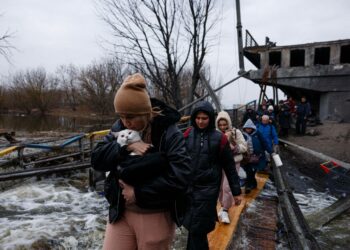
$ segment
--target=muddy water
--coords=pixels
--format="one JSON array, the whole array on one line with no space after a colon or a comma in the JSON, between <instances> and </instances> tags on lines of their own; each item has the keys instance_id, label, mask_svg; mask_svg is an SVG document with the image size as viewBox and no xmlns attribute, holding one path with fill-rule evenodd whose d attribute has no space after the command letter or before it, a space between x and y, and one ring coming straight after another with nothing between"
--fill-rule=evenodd
<instances>
[{"instance_id":1,"label":"muddy water","mask_svg":"<svg viewBox=\"0 0 350 250\"><path fill-rule=\"evenodd\" d=\"M341 185L335 181L330 181L328 177L319 166L322 161L311 156L303 154L295 150L289 149L282 152L282 159L289 159L284 161L284 167L286 179L293 192L295 198L305 216L315 213L331 205L345 195L350 195L350 186L344 186L339 188ZM316 229L312 229L321 249L349 249L350 239L350 212L349 210L323 227Z\"/></svg>"}]
</instances>

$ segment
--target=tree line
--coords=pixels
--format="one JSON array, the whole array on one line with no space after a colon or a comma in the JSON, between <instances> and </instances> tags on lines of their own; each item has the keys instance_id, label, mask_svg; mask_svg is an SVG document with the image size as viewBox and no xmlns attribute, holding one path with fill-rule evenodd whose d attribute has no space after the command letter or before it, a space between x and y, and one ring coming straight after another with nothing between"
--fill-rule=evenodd
<instances>
[{"instance_id":1,"label":"tree line","mask_svg":"<svg viewBox=\"0 0 350 250\"><path fill-rule=\"evenodd\" d=\"M8 78L7 83L3 82L0 87L0 110L3 112L16 112L28 114L36 113L45 114L55 109L68 109L72 111L76 111L83 107L90 111L103 115L114 113L113 101L115 93L122 83L124 78L135 70L129 66L121 63L121 61L116 59L104 59L99 62L95 62L85 67L79 68L73 65L60 65L54 73L48 73L43 67L16 72ZM184 71L181 77L182 98L186 98L191 87L191 71ZM151 95L166 101L163 94L162 90L151 84ZM205 93L205 89L201 88L199 94L201 95Z\"/></svg>"},{"instance_id":2,"label":"tree line","mask_svg":"<svg viewBox=\"0 0 350 250\"><path fill-rule=\"evenodd\" d=\"M0 87L0 110L19 110L30 114L34 110L44 114L55 108L69 108L74 111L81 106L87 107L92 111L103 115L113 112L113 101L114 95L126 75L135 72L140 72L147 78L152 94L179 109L204 93L208 82L214 85L210 80L210 68L204 64L207 55L210 42L216 36L209 37L209 33L215 25L217 18L213 0L182 0L178 1L166 0L151 0L147 1L129 0L101 0L96 7L101 18L110 29L108 34L112 37L107 41L113 55L109 58L94 62L83 68L78 68L73 65L60 66L55 73L47 73L44 68L31 69L13 74L6 83Z\"/></svg>"}]
</instances>

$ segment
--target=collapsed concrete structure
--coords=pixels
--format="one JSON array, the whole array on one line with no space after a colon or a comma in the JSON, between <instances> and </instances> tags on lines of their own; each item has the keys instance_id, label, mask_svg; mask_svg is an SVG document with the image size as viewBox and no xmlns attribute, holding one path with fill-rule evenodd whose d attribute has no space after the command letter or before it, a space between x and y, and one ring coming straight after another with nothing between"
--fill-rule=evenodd
<instances>
[{"instance_id":1,"label":"collapsed concrete structure","mask_svg":"<svg viewBox=\"0 0 350 250\"><path fill-rule=\"evenodd\" d=\"M277 46L267 39L266 44L262 46L258 45L247 30L245 46L243 49L244 56L253 64L257 67L257 70L250 71L247 78L258 84L262 85L274 86L280 89L286 94L291 96L295 99L299 101L301 96L305 96L310 102L314 113L321 120L333 120L346 122L350 122L350 39L324 42L319 42L285 46Z\"/></svg>"}]
</instances>

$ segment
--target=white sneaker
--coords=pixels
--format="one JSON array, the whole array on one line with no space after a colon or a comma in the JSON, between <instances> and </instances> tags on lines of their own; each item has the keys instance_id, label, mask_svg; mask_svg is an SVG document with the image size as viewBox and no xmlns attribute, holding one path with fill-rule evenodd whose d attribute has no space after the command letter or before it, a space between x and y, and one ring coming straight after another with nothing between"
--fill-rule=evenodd
<instances>
[{"instance_id":1,"label":"white sneaker","mask_svg":"<svg viewBox=\"0 0 350 250\"><path fill-rule=\"evenodd\" d=\"M238 172L238 176L242 179L246 179L247 177L246 173L242 167L240 167Z\"/></svg>"},{"instance_id":2,"label":"white sneaker","mask_svg":"<svg viewBox=\"0 0 350 250\"><path fill-rule=\"evenodd\" d=\"M218 213L218 217L220 221L221 220L221 216L223 211L223 207L222 209L221 207Z\"/></svg>"},{"instance_id":3,"label":"white sneaker","mask_svg":"<svg viewBox=\"0 0 350 250\"><path fill-rule=\"evenodd\" d=\"M231 223L230 222L230 220L227 212L226 211L222 211L221 216L221 222L227 224Z\"/></svg>"}]
</instances>

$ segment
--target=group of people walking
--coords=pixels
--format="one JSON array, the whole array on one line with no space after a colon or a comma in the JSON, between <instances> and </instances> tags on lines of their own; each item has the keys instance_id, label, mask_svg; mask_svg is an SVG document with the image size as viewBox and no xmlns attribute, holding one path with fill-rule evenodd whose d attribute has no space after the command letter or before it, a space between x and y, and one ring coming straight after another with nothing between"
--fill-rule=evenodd
<instances>
[{"instance_id":1,"label":"group of people walking","mask_svg":"<svg viewBox=\"0 0 350 250\"><path fill-rule=\"evenodd\" d=\"M248 107L244 115L243 120L243 125L247 119L251 119L255 124L262 122L262 117L265 115L269 117L269 124L273 125L275 129L279 136L285 137L289 137L289 130L294 123L295 127L295 131L297 135L305 135L306 131L307 123L308 119L311 115L311 107L305 96L301 96L300 102L296 103L292 97L288 96L287 100L280 100L275 108L273 104L273 100L268 100L264 102L259 106L258 110L253 109L252 107Z\"/></svg>"},{"instance_id":2,"label":"group of people walking","mask_svg":"<svg viewBox=\"0 0 350 250\"><path fill-rule=\"evenodd\" d=\"M109 203L109 211L103 249L169 249L175 234L175 227L183 225L188 231L187 249L209 249L207 234L214 229L218 216L222 223L230 223L228 211L232 205L239 205L241 201L241 187L245 187L245 194L258 186L255 177L256 171L265 169L266 165L265 150L270 154L279 142L275 140L276 130L266 128L264 123L257 125L249 118L245 123L242 131L233 127L228 113L224 111L218 113L217 118L211 104L205 101L199 102L191 112L191 125L183 134L175 125L180 119L180 114L174 109L162 102L149 96L147 91L145 78L139 73L127 77L115 95L114 108L119 117L111 129L111 133L95 146L91 158L93 168L98 171L109 172L105 185L105 195ZM117 141L115 133L127 129L138 131L142 140L121 146ZM216 209L218 198L222 207L218 214ZM244 186L239 176L246 179Z\"/></svg>"}]
</instances>

